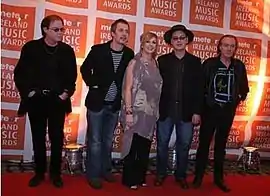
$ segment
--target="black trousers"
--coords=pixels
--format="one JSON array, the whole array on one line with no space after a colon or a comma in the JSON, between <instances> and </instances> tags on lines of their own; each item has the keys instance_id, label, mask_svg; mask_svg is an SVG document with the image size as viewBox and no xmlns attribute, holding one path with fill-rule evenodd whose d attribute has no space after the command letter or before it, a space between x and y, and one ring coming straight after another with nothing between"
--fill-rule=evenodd
<instances>
[{"instance_id":1,"label":"black trousers","mask_svg":"<svg viewBox=\"0 0 270 196\"><path fill-rule=\"evenodd\" d=\"M51 175L60 175L61 173L62 153L64 133L63 131L65 118L64 101L60 99L57 95L44 95L38 94L28 99L30 106L28 113L29 118L31 127L32 139L34 154L35 170L36 174L44 174L47 168L46 155L46 145L45 141L47 128L48 129L48 133L51 144L50 172Z\"/></svg>"},{"instance_id":2,"label":"black trousers","mask_svg":"<svg viewBox=\"0 0 270 196\"><path fill-rule=\"evenodd\" d=\"M207 164L208 160L209 148L212 138L215 132L214 149L214 178L217 180L223 180L223 164L225 157L226 152L225 151L227 141L228 137L233 121L235 114L236 107L232 104L227 104L222 107L216 104L213 108L207 108L202 116L202 123L200 128L199 139L199 146L197 151L195 175L201 177L203 177Z\"/></svg>"},{"instance_id":3,"label":"black trousers","mask_svg":"<svg viewBox=\"0 0 270 196\"><path fill-rule=\"evenodd\" d=\"M135 133L133 136L133 138L129 154L124 158L124 164L122 178L122 184L126 186L129 186L140 185L146 182L146 174L148 167L149 156L151 144L151 141L143 137L142 137Z\"/></svg>"}]
</instances>

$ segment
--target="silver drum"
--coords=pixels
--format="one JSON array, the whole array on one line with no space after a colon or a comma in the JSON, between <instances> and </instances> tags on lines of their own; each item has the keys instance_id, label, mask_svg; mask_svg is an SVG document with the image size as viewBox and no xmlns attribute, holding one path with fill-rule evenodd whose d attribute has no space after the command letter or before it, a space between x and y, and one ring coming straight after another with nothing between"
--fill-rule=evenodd
<instances>
[{"instance_id":1,"label":"silver drum","mask_svg":"<svg viewBox=\"0 0 270 196\"><path fill-rule=\"evenodd\" d=\"M249 170L260 172L260 155L258 149L253 147L244 147L243 150L243 169L246 171L251 171Z\"/></svg>"},{"instance_id":2,"label":"silver drum","mask_svg":"<svg viewBox=\"0 0 270 196\"><path fill-rule=\"evenodd\" d=\"M85 150L85 146L78 144L69 144L64 147L65 155L65 167L72 176L76 171L84 172L85 170L85 159L83 154Z\"/></svg>"}]
</instances>

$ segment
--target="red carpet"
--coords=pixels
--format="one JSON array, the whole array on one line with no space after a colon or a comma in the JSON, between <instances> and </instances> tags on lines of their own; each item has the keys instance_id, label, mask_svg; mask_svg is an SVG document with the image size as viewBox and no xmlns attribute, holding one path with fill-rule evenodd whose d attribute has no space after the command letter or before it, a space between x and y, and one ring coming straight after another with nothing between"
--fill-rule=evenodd
<instances>
[{"instance_id":1,"label":"red carpet","mask_svg":"<svg viewBox=\"0 0 270 196\"><path fill-rule=\"evenodd\" d=\"M43 184L36 188L30 188L27 186L29 178L33 175L30 173L8 173L2 175L2 196L21 196L25 195L30 196L56 196L60 195L67 196L74 196L72 195L81 196L153 196L159 196L168 195L172 196L176 195L203 196L212 196L227 195L234 196L251 195L270 196L270 176L250 176L230 175L226 177L226 181L232 190L229 194L223 193L212 184L212 176L206 176L202 188L198 190L190 189L186 191L182 190L177 186L172 177L168 178L162 187L153 187L153 176L148 176L148 181L149 187L140 189L136 191L130 190L120 184L120 176L118 176L118 182L113 184L105 183L103 190L94 190L88 186L84 177L82 176L64 176L64 188L60 189L54 188L47 179ZM192 177L187 180L191 181Z\"/></svg>"}]
</instances>

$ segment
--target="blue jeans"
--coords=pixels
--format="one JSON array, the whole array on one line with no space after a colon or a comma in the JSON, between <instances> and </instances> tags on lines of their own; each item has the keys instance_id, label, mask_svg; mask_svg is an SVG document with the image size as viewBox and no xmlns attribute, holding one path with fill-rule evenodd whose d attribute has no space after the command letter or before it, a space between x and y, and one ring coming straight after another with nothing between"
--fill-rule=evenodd
<instances>
[{"instance_id":1,"label":"blue jeans","mask_svg":"<svg viewBox=\"0 0 270 196\"><path fill-rule=\"evenodd\" d=\"M114 131L117 124L118 118L118 112L112 112L111 109L112 107L109 105L105 105L100 112L94 112L87 109L87 121L88 125L87 136L87 150L86 171L86 175L88 180L98 179L111 173L112 163L111 157L113 138Z\"/></svg>"},{"instance_id":2,"label":"blue jeans","mask_svg":"<svg viewBox=\"0 0 270 196\"><path fill-rule=\"evenodd\" d=\"M163 121L158 120L157 135L157 176L161 177L165 177L167 175L168 155L168 147L171 136L174 126L175 125L176 127L176 152L177 164L177 168L175 172L175 178L178 179L182 179L186 178L186 173L188 165L188 159L189 151L193 136L193 124L190 122L186 122L180 121L176 123L174 123L172 119L171 118L167 118Z\"/></svg>"}]
</instances>

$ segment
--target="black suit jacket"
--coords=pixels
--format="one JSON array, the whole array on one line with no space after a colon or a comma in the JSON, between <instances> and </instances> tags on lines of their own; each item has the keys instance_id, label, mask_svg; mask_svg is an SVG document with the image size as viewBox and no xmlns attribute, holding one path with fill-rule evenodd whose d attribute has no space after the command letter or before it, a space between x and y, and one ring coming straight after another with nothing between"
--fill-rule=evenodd
<instances>
[{"instance_id":1,"label":"black suit jacket","mask_svg":"<svg viewBox=\"0 0 270 196\"><path fill-rule=\"evenodd\" d=\"M180 92L182 96L181 111L182 109L182 120L186 122L191 121L193 114L201 114L202 110L203 102L203 74L201 62L200 58L197 57L187 52L186 53L183 60L183 67L182 72L183 70L182 77L183 77L182 82L182 92ZM162 93L161 94L159 109L160 111L160 120L164 120L165 118L169 116L170 111L170 107L168 107L168 103L172 100L172 92L180 89L173 89L175 85L174 84L175 82L172 76L175 72L174 68L170 64L173 60L173 58L177 58L173 51L172 53L166 54L159 57L158 60L160 72L163 79Z\"/></svg>"},{"instance_id":2,"label":"black suit jacket","mask_svg":"<svg viewBox=\"0 0 270 196\"><path fill-rule=\"evenodd\" d=\"M104 99L107 93L112 82L115 80L118 91L116 98L113 104L113 110L116 111L120 109L121 103L121 99L122 85L124 74L129 62L134 56L133 50L125 46L124 45L123 51L123 55L116 73L114 71L114 67L113 62L110 45L111 41L109 42L92 46L92 47L87 57L83 63L80 69L82 76L84 81L89 88L88 94L87 94L85 102L85 106L89 109L97 112L101 110L104 104Z\"/></svg>"},{"instance_id":3,"label":"black suit jacket","mask_svg":"<svg viewBox=\"0 0 270 196\"><path fill-rule=\"evenodd\" d=\"M41 66L47 66L46 56L46 52L44 49L44 40L42 37L41 39L29 41L23 46L19 60L14 71L14 81L17 88L21 96L21 100L18 112L19 116L25 115L28 111L29 107L29 101L28 94L33 90L44 90L37 85L40 78L40 70L39 72ZM54 90L56 94L62 94L66 89L70 97L73 95L76 85L77 72L77 68L76 59L74 51L71 46L62 42L59 42L57 51L55 55L56 60L57 64L57 76L59 83ZM64 100L65 109L66 113L72 112L71 101L69 97L65 102Z\"/></svg>"}]
</instances>

